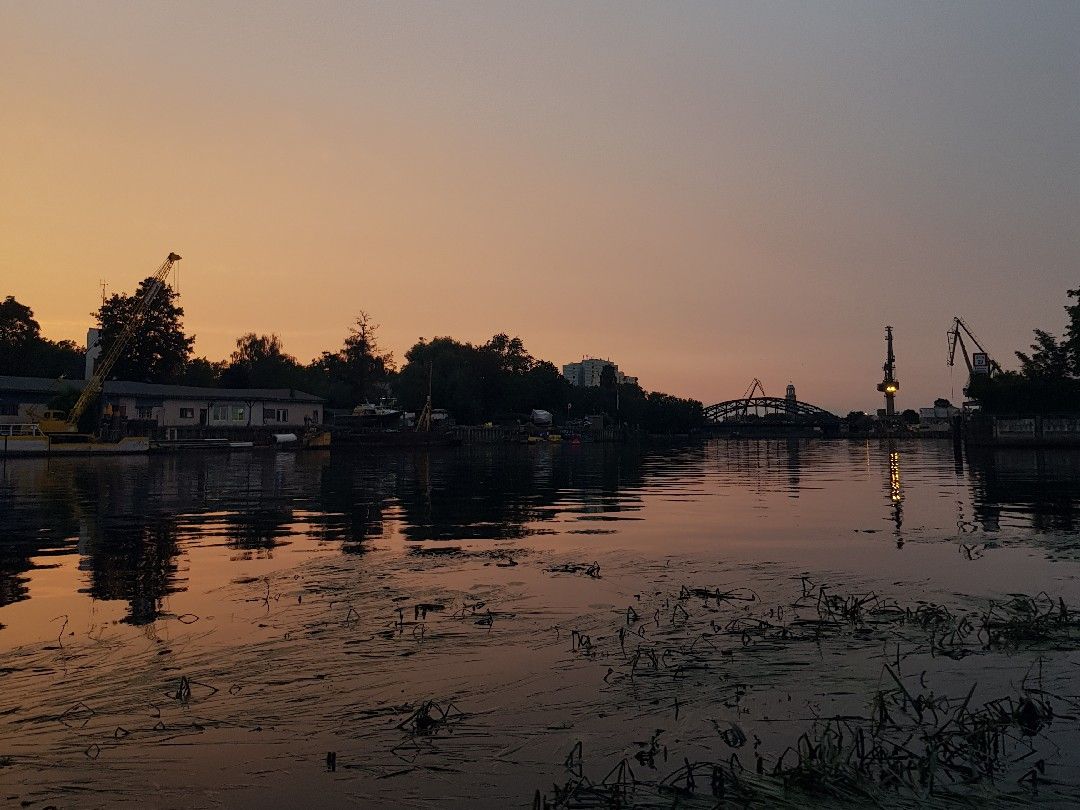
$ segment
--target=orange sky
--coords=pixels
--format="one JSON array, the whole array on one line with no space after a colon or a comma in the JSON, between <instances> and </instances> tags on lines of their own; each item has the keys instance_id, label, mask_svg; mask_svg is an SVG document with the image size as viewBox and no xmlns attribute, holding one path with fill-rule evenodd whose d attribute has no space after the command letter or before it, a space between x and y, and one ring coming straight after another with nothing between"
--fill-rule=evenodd
<instances>
[{"instance_id":1,"label":"orange sky","mask_svg":"<svg viewBox=\"0 0 1080 810\"><path fill-rule=\"evenodd\" d=\"M340 343L358 309L382 323L382 342L399 357L420 336L449 335L478 342L501 330L522 336L531 352L561 364L588 354L610 356L644 385L712 402L737 396L756 375L776 394L792 379L802 398L836 410L876 407L885 322L895 327L902 408L960 393L961 375L945 368L945 332L954 313L964 315L1008 368L1036 325L1060 331L1065 289L1080 285L1080 143L1080 5L1070 3L422 4L191 4L6 4L0 13L0 290L32 306L49 336L81 339L100 295L99 279L128 292L173 249L183 255L179 283L197 353L220 359L243 331L276 332L303 361Z\"/></svg>"}]
</instances>

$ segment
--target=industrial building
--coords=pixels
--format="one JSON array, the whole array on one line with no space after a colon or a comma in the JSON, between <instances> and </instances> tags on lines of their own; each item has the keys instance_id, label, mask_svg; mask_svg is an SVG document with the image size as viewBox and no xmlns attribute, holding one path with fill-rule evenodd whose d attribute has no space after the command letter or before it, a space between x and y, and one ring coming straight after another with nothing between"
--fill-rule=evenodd
<instances>
[{"instance_id":1,"label":"industrial building","mask_svg":"<svg viewBox=\"0 0 1080 810\"><path fill-rule=\"evenodd\" d=\"M954 421L961 411L946 400L936 400L933 407L919 409L920 419L918 429L920 434L929 436L946 438L952 436Z\"/></svg>"},{"instance_id":2,"label":"industrial building","mask_svg":"<svg viewBox=\"0 0 1080 810\"><path fill-rule=\"evenodd\" d=\"M562 368L563 377L575 387L599 387L602 373L604 368L610 365L614 368L617 384L638 385L638 378L624 374L615 363L607 359L589 358L584 358L579 362L565 364Z\"/></svg>"},{"instance_id":3,"label":"industrial building","mask_svg":"<svg viewBox=\"0 0 1080 810\"><path fill-rule=\"evenodd\" d=\"M103 386L101 411L112 419L131 424L137 423L149 435L171 438L195 435L225 434L238 429L267 428L292 430L323 423L323 400L316 396L291 389L223 389L118 381L106 381ZM0 376L0 425L32 422L41 417L55 399L73 391L81 392L87 381Z\"/></svg>"}]
</instances>

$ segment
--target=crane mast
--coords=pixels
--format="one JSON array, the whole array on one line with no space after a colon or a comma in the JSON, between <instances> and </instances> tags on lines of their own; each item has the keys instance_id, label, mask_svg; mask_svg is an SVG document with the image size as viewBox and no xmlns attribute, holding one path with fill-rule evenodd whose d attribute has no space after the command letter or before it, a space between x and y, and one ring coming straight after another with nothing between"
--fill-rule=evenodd
<instances>
[{"instance_id":1,"label":"crane mast","mask_svg":"<svg viewBox=\"0 0 1080 810\"><path fill-rule=\"evenodd\" d=\"M93 374L84 387L78 400L67 416L65 429L69 432L74 431L80 418L92 402L101 392L105 381L134 335L141 326L151 306L165 285L165 281L176 262L182 259L177 253L170 253L154 275L151 283L137 303L133 314L107 352L99 362Z\"/></svg>"},{"instance_id":2,"label":"crane mast","mask_svg":"<svg viewBox=\"0 0 1080 810\"><path fill-rule=\"evenodd\" d=\"M891 419L895 414L895 395L899 388L899 382L895 376L895 357L893 347L892 326L886 326L887 356L883 368L884 374L883 381L876 386L878 391L884 393L886 409L886 417Z\"/></svg>"}]
</instances>

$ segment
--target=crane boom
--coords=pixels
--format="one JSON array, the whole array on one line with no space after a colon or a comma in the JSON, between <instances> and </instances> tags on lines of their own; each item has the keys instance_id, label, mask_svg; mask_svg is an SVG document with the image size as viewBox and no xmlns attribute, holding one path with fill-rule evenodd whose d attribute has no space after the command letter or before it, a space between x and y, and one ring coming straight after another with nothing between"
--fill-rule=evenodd
<instances>
[{"instance_id":1,"label":"crane boom","mask_svg":"<svg viewBox=\"0 0 1080 810\"><path fill-rule=\"evenodd\" d=\"M759 392L762 397L766 397L766 394L761 381L755 377L744 394L742 400L754 398L755 392Z\"/></svg>"},{"instance_id":2,"label":"crane boom","mask_svg":"<svg viewBox=\"0 0 1080 810\"><path fill-rule=\"evenodd\" d=\"M99 361L93 374L84 387L78 400L69 413L66 421L69 430L74 430L79 420L94 399L101 391L107 377L140 326L153 303L165 285L165 280L176 262L182 260L179 255L171 252L156 272L151 283L137 303L133 314L103 358Z\"/></svg>"},{"instance_id":3,"label":"crane boom","mask_svg":"<svg viewBox=\"0 0 1080 810\"><path fill-rule=\"evenodd\" d=\"M948 367L954 367L956 349L958 345L963 355L969 374L974 373L972 361L964 338L965 334L978 351L986 355L990 373L1000 373L1002 370L1000 366L981 344L963 319L958 316L954 316L953 325L947 334L948 340Z\"/></svg>"},{"instance_id":4,"label":"crane boom","mask_svg":"<svg viewBox=\"0 0 1080 810\"><path fill-rule=\"evenodd\" d=\"M748 388L744 393L742 400L744 401L741 413L744 416L748 415L750 405L749 400L753 399L756 392L760 392L760 397L767 397L762 383L759 379L755 377L750 384Z\"/></svg>"}]
</instances>

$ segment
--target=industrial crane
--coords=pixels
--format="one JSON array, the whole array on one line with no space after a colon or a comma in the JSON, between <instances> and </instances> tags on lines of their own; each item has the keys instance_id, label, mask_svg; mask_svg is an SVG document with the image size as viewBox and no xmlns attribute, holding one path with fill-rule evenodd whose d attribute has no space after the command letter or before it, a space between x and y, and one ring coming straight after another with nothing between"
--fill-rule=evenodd
<instances>
[{"instance_id":1,"label":"industrial crane","mask_svg":"<svg viewBox=\"0 0 1080 810\"><path fill-rule=\"evenodd\" d=\"M982 346L962 318L955 316L952 327L947 333L948 345L948 367L954 367L956 349L958 345L962 352L969 375L977 373L984 373L991 377L994 373L1001 373L1001 367ZM979 365L978 370L973 360L973 354L969 353L968 348L964 340L964 333L974 346L985 359L984 363Z\"/></svg>"},{"instance_id":2,"label":"industrial crane","mask_svg":"<svg viewBox=\"0 0 1080 810\"><path fill-rule=\"evenodd\" d=\"M152 281L136 304L134 313L110 347L108 352L98 361L95 371L85 385L77 401L64 420L53 421L49 424L43 422L42 427L43 432L75 432L80 418L89 406L101 392L105 381L134 335L141 326L154 301L165 286L165 281L176 262L181 261L181 256L171 252L154 274Z\"/></svg>"},{"instance_id":3,"label":"industrial crane","mask_svg":"<svg viewBox=\"0 0 1080 810\"><path fill-rule=\"evenodd\" d=\"M754 398L756 392L760 392L760 397L767 397L762 383L759 378L754 377L748 388L744 393L742 397L743 403L741 414L744 417L749 414L750 404L750 400Z\"/></svg>"},{"instance_id":4,"label":"industrial crane","mask_svg":"<svg viewBox=\"0 0 1080 810\"><path fill-rule=\"evenodd\" d=\"M883 381L876 386L878 391L884 393L886 408L886 417L890 419L895 416L895 395L900 386L899 381L895 376L895 357L893 347L892 326L886 326L887 353L886 361L883 367L884 374Z\"/></svg>"},{"instance_id":5,"label":"industrial crane","mask_svg":"<svg viewBox=\"0 0 1080 810\"><path fill-rule=\"evenodd\" d=\"M742 397L742 399L747 400L753 398L756 392L760 392L760 397L767 397L761 381L755 377Z\"/></svg>"}]
</instances>

